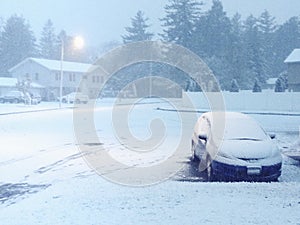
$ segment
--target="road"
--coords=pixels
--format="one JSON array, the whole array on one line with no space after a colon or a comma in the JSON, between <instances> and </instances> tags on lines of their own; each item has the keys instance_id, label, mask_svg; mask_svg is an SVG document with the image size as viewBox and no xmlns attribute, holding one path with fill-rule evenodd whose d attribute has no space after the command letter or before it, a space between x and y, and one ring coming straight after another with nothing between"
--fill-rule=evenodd
<instances>
[{"instance_id":1,"label":"road","mask_svg":"<svg viewBox=\"0 0 300 225\"><path fill-rule=\"evenodd\" d=\"M187 182L195 183L205 181L205 177L196 176L190 163L187 151L176 159L175 176L171 176L175 170L167 171L163 177L154 177L151 182L156 181L160 183L167 178L171 177L169 182L163 182L160 187L155 185L149 189L138 189L139 203L135 195L131 197L124 193L131 190L122 188L123 185L130 186L130 182L136 186L135 180L118 180L121 173L112 165L112 169L102 168L97 168L98 175L94 169L93 163L82 156L87 153L82 151L84 147L92 151L103 147L103 152L108 152L111 157L120 160L127 165L126 170L139 166L150 167L163 164L174 152L173 148L177 146L178 133L176 129L181 121L176 113L170 112L158 112L155 105L139 105L129 113L128 120L129 126L134 137L144 139L151 137L151 125L150 121L158 116L163 121L166 128L162 145L166 152L155 148L150 150L146 158L139 158L140 152L133 148L133 154L123 151L130 142L126 142L127 136L122 137L115 129L113 121L118 124L120 117L112 118L111 107L101 105L95 109L93 121L95 125L94 130L78 131L74 127L74 117L72 109L66 109L54 111L45 111L33 113L2 115L0 119L1 148L0 155L0 212L6 212L0 215L0 219L8 224L19 224L21 220L29 217L33 224L49 224L53 223L68 224L80 224L85 221L91 219L86 207L95 207L91 195L97 195L97 190L112 211L119 213L110 207L116 207L120 201L132 217L138 215L137 204L146 204L145 208L147 212L137 217L142 221L152 218L154 223L159 220L160 210L156 203L148 199L152 197L147 191L159 192L161 196L170 196L166 193L170 186L173 192L191 189L195 191L204 188L206 185L186 187ZM300 122L300 117L293 117L289 118L281 116L253 115L269 132L275 132L277 136L277 141L282 151L289 148L298 138L298 126ZM288 187L291 192L277 201L289 201L294 203L293 199L300 189L300 166L298 162L284 156L283 173L279 183L273 187L279 192ZM166 211L175 225L177 216L173 214L174 206L178 211L180 207L180 200L184 204L191 204L184 200L179 196L172 206L168 205L168 200L164 197L157 201L167 207ZM60 209L66 202L70 205L70 211L74 210L78 207L82 210L82 218L75 217L77 212L81 215L81 211L64 214L60 214ZM92 131L98 136L97 142L93 139L82 142L75 135L79 132L87 133L87 139ZM245 201L253 201L247 195L250 186L243 187L244 184L235 184L236 188L242 186L238 193L244 193ZM102 221L110 221L109 212L102 208ZM286 215L299 211L300 203L300 196L298 196L299 204L295 203L294 207ZM260 188L264 194L270 188L261 184L257 184L253 189ZM184 217L186 222L193 222L196 218L187 213ZM48 222L41 222L43 216L39 214L38 206L45 216L50 217ZM121 213L114 222L118 224L126 214ZM230 196L230 189L225 185L225 198ZM22 209L16 220L11 217L14 213ZM52 210L58 213L58 217L50 216ZM257 216L257 222L264 221L263 217ZM217 221L211 220L217 224L222 221L220 216ZM153 210L148 209L148 203L153 205ZM223 187L221 183L214 187L218 189ZM30 204L29 208L24 209L24 204ZM133 221L125 221L124 224L129 224ZM156 149L158 153L150 155ZM121 193L125 195L121 197L116 197ZM101 172L105 175L99 178ZM184 118L189 117L186 112ZM78 193L76 189L84 191ZM250 212L257 209L253 207ZM167 217L164 222L169 222ZM250 214L248 218L251 224ZM146 184L150 181L146 179ZM76 223L74 217L78 219Z\"/></svg>"}]
</instances>

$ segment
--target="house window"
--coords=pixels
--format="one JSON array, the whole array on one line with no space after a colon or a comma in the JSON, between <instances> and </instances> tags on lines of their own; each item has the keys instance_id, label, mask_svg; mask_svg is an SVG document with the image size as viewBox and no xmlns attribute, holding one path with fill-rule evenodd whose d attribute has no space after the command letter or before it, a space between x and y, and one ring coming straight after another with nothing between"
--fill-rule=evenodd
<instances>
[{"instance_id":1,"label":"house window","mask_svg":"<svg viewBox=\"0 0 300 225\"><path fill-rule=\"evenodd\" d=\"M97 83L101 82L100 81L100 77L98 75L97 77Z\"/></svg>"},{"instance_id":2,"label":"house window","mask_svg":"<svg viewBox=\"0 0 300 225\"><path fill-rule=\"evenodd\" d=\"M39 74L37 73L35 73L35 80L38 81L39 79Z\"/></svg>"},{"instance_id":3,"label":"house window","mask_svg":"<svg viewBox=\"0 0 300 225\"><path fill-rule=\"evenodd\" d=\"M92 82L95 83L96 81L96 77L94 75L92 78Z\"/></svg>"},{"instance_id":4,"label":"house window","mask_svg":"<svg viewBox=\"0 0 300 225\"><path fill-rule=\"evenodd\" d=\"M60 80L60 75L61 74L57 73L55 75L55 80L58 81Z\"/></svg>"},{"instance_id":5,"label":"house window","mask_svg":"<svg viewBox=\"0 0 300 225\"><path fill-rule=\"evenodd\" d=\"M69 76L69 81L71 82L75 82L76 81L76 77L75 73L70 73Z\"/></svg>"}]
</instances>

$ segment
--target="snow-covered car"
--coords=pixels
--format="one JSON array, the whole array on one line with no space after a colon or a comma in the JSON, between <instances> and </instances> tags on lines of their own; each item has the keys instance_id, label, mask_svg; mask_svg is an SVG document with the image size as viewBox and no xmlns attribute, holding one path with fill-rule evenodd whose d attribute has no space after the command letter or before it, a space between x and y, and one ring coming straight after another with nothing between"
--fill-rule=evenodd
<instances>
[{"instance_id":1,"label":"snow-covered car","mask_svg":"<svg viewBox=\"0 0 300 225\"><path fill-rule=\"evenodd\" d=\"M218 180L235 181L245 180L254 181L277 181L281 174L282 161L282 157L278 147L274 142L275 134L268 135L264 130L254 119L247 115L235 112L208 112L201 115L194 128L191 147L192 153L192 160L199 162L199 169L206 172L208 181ZM224 120L222 135L215 134L217 129L212 127L219 124L212 125L215 119L216 123L220 118ZM215 143L220 143L217 148Z\"/></svg>"},{"instance_id":2,"label":"snow-covered car","mask_svg":"<svg viewBox=\"0 0 300 225\"><path fill-rule=\"evenodd\" d=\"M40 103L42 99L40 95L35 93L30 93L31 103L31 104L36 105L34 104L39 104Z\"/></svg>"},{"instance_id":3,"label":"snow-covered car","mask_svg":"<svg viewBox=\"0 0 300 225\"><path fill-rule=\"evenodd\" d=\"M23 92L19 91L10 91L4 95L0 97L0 103L7 103L5 102L14 103L18 103L25 102L25 94L24 96Z\"/></svg>"},{"instance_id":4,"label":"snow-covered car","mask_svg":"<svg viewBox=\"0 0 300 225\"><path fill-rule=\"evenodd\" d=\"M73 92L71 93L70 93L64 96L62 96L62 102L65 103L78 103L78 104L82 103L87 104L89 100L89 99L88 95L86 95L80 92Z\"/></svg>"}]
</instances>

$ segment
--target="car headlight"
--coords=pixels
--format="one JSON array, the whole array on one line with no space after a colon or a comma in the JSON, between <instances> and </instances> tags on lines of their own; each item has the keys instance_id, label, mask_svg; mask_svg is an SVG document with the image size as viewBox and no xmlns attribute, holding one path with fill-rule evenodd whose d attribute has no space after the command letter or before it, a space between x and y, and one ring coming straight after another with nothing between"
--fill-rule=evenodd
<instances>
[{"instance_id":1,"label":"car headlight","mask_svg":"<svg viewBox=\"0 0 300 225\"><path fill-rule=\"evenodd\" d=\"M228 154L224 152L219 150L216 155L217 156L223 157L226 158L231 158L233 157Z\"/></svg>"}]
</instances>

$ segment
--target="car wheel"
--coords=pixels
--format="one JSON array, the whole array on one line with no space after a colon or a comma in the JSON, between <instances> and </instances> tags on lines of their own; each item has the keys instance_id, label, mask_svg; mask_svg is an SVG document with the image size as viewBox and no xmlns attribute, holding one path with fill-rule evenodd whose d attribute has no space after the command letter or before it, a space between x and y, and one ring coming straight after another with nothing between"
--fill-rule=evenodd
<instances>
[{"instance_id":1,"label":"car wheel","mask_svg":"<svg viewBox=\"0 0 300 225\"><path fill-rule=\"evenodd\" d=\"M191 153L192 151L191 160L193 162L199 162L200 160L199 159L195 154L195 144L193 140L192 139L191 148Z\"/></svg>"},{"instance_id":2,"label":"car wheel","mask_svg":"<svg viewBox=\"0 0 300 225\"><path fill-rule=\"evenodd\" d=\"M4 99L0 99L0 103L5 103Z\"/></svg>"},{"instance_id":3,"label":"car wheel","mask_svg":"<svg viewBox=\"0 0 300 225\"><path fill-rule=\"evenodd\" d=\"M14 99L13 102L14 103L19 103L19 100L18 99Z\"/></svg>"},{"instance_id":4,"label":"car wheel","mask_svg":"<svg viewBox=\"0 0 300 225\"><path fill-rule=\"evenodd\" d=\"M66 99L62 99L62 103L67 103Z\"/></svg>"},{"instance_id":5,"label":"car wheel","mask_svg":"<svg viewBox=\"0 0 300 225\"><path fill-rule=\"evenodd\" d=\"M207 181L212 182L212 181L216 181L216 178L213 172L212 163L211 157L208 155L206 159L206 169L207 177Z\"/></svg>"},{"instance_id":6,"label":"car wheel","mask_svg":"<svg viewBox=\"0 0 300 225\"><path fill-rule=\"evenodd\" d=\"M76 104L80 104L81 103L79 99L76 99L75 102Z\"/></svg>"}]
</instances>

